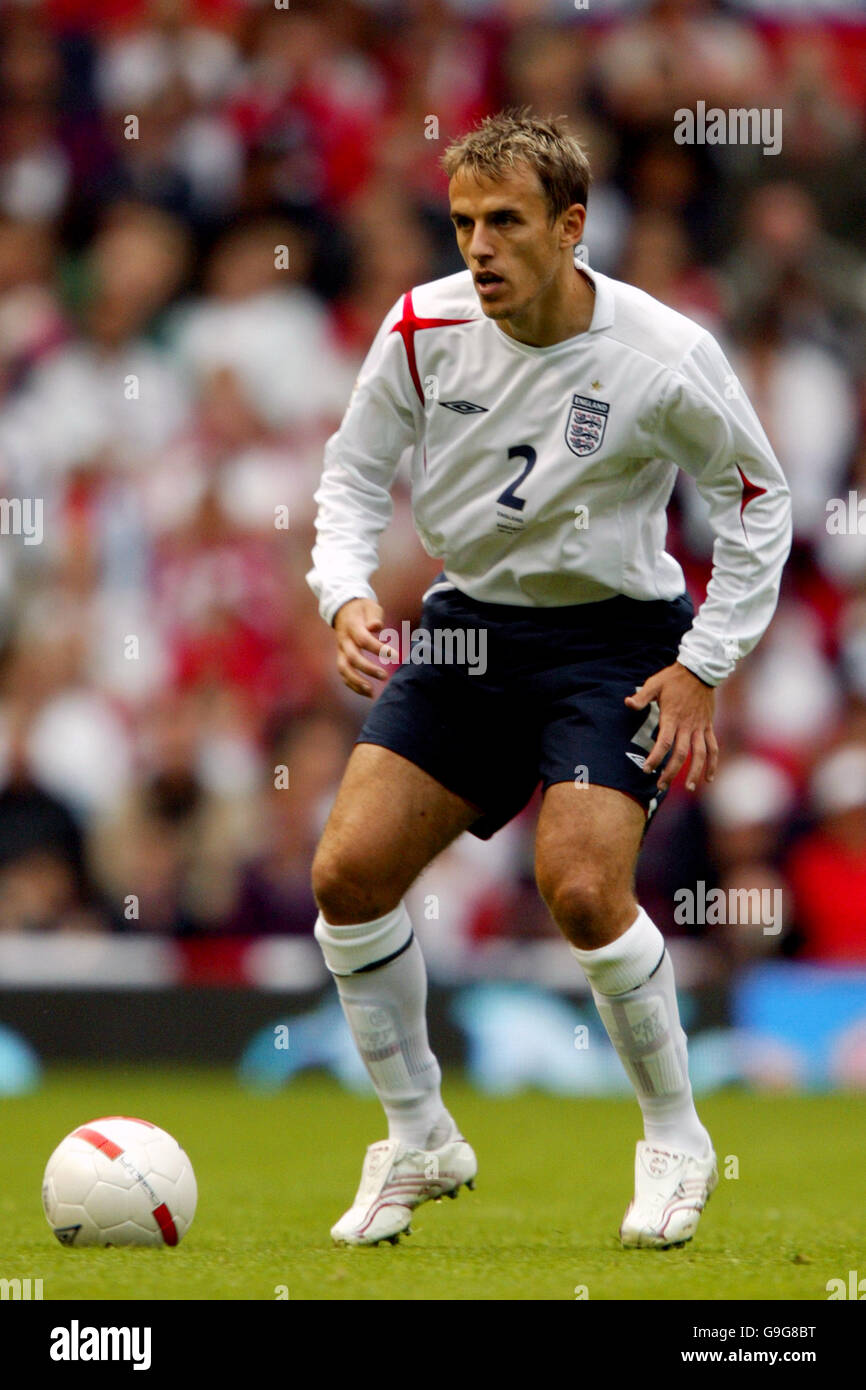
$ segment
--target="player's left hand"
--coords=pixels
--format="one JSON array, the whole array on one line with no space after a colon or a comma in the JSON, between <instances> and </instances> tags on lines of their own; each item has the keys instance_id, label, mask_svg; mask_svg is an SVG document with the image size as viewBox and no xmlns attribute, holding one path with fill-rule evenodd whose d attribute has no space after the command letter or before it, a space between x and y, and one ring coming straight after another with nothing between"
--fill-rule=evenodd
<instances>
[{"instance_id":1,"label":"player's left hand","mask_svg":"<svg viewBox=\"0 0 866 1390\"><path fill-rule=\"evenodd\" d=\"M625 702L630 708L638 710L645 708L654 700L658 702L660 719L656 740L644 763L644 770L649 773L654 772L670 750L671 756L658 782L659 789L667 789L691 753L687 789L693 792L704 775L708 783L714 779L718 761L718 747L713 728L715 689L706 685L685 667L676 662L649 677L634 695L626 697Z\"/></svg>"}]
</instances>

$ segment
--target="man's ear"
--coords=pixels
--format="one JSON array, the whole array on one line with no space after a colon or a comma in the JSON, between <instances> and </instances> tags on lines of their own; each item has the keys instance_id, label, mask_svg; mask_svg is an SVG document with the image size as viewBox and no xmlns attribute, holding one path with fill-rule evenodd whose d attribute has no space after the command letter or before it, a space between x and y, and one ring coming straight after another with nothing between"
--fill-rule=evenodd
<instances>
[{"instance_id":1,"label":"man's ear","mask_svg":"<svg viewBox=\"0 0 866 1390\"><path fill-rule=\"evenodd\" d=\"M562 216L563 235L567 238L563 244L577 245L583 239L586 217L586 210L585 205L577 203L571 205Z\"/></svg>"}]
</instances>

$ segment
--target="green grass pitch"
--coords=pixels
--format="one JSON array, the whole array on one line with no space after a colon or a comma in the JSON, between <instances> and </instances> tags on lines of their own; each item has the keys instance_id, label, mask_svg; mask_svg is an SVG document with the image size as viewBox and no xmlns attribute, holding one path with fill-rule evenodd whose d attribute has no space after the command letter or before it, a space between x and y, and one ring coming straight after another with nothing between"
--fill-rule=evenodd
<instances>
[{"instance_id":1,"label":"green grass pitch","mask_svg":"<svg viewBox=\"0 0 866 1390\"><path fill-rule=\"evenodd\" d=\"M486 1098L459 1081L445 1085L445 1099L479 1156L477 1191L419 1209L400 1245L348 1251L332 1247L328 1229L354 1196L365 1145L385 1135L377 1102L348 1095L327 1079L307 1076L275 1096L242 1092L228 1071L155 1068L139 1070L65 1068L51 1071L42 1089L29 1096L1 1101L4 1181L0 1187L1 1277L43 1278L44 1299L156 1299L273 1300L283 1285L292 1300L498 1299L571 1300L583 1285L590 1300L827 1299L826 1282L864 1266L866 1214L862 1191L866 1096L781 1097L728 1092L701 1100L700 1111L715 1139L722 1176L693 1243L672 1251L622 1251L615 1233L631 1192L634 1145L641 1131L634 1102L572 1100L527 1093L515 1098ZM40 1189L43 1166L56 1143L76 1125L112 1112L140 1115L171 1131L189 1152L200 1184L196 1222L178 1249L67 1249L58 1245L41 1212Z\"/></svg>"}]
</instances>

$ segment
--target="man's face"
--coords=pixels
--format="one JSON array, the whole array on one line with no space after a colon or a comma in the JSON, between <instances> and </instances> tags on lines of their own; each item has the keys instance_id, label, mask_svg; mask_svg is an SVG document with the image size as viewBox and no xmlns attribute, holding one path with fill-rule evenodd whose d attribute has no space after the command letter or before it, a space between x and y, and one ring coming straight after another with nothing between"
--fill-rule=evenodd
<instances>
[{"instance_id":1,"label":"man's face","mask_svg":"<svg viewBox=\"0 0 866 1390\"><path fill-rule=\"evenodd\" d=\"M542 187L534 170L522 161L495 181L459 170L449 184L451 216L461 254L472 275L483 311L491 319L509 319L520 316L554 282L562 263L563 217L551 225Z\"/></svg>"}]
</instances>

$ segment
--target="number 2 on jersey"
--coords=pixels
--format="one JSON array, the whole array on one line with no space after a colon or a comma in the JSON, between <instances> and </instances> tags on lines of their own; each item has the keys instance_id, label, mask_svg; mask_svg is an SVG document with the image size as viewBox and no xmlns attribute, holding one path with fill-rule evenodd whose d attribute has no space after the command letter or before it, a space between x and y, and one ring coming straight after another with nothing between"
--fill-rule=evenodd
<instances>
[{"instance_id":1,"label":"number 2 on jersey","mask_svg":"<svg viewBox=\"0 0 866 1390\"><path fill-rule=\"evenodd\" d=\"M497 499L499 503L519 511L523 510L526 499L517 495L516 490L527 478L535 464L537 459L536 450L529 444L511 447L508 451L508 459L517 457L525 459L525 466L517 478L507 486Z\"/></svg>"}]
</instances>

